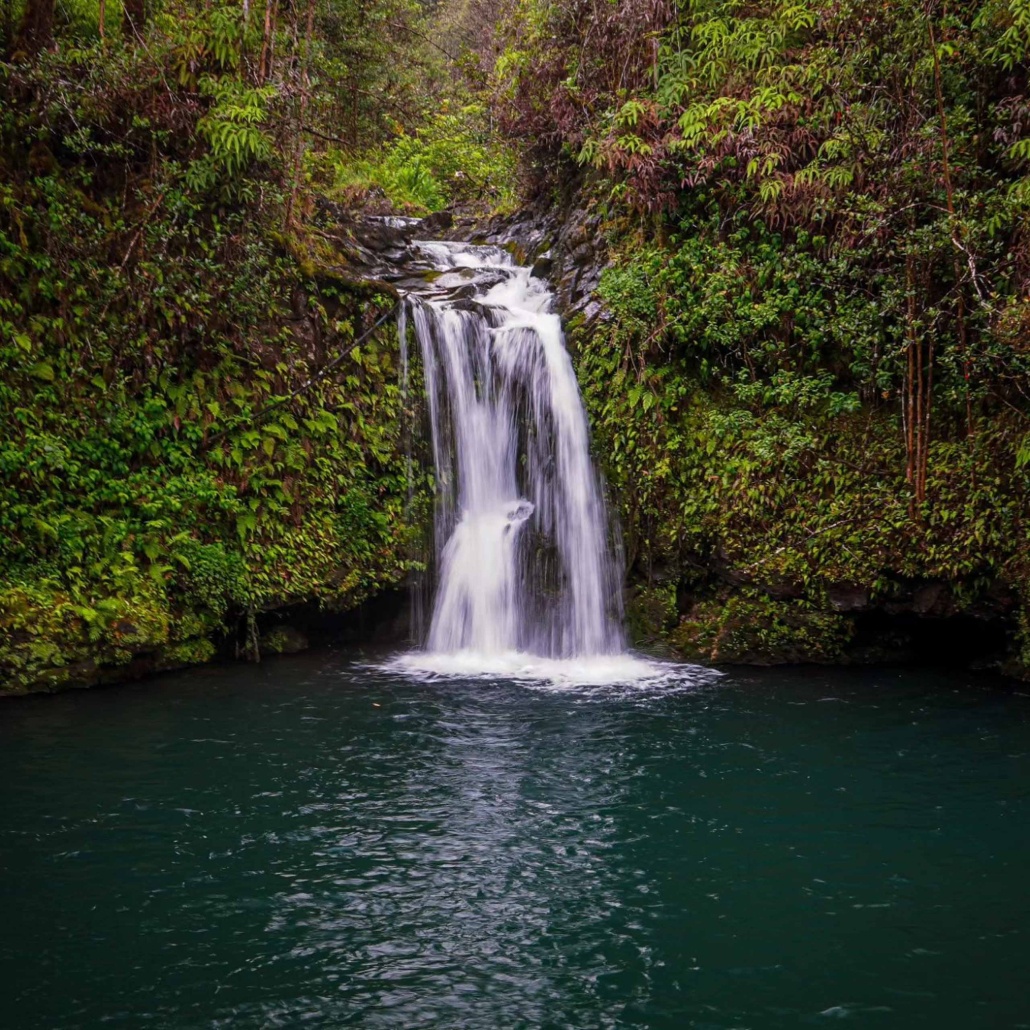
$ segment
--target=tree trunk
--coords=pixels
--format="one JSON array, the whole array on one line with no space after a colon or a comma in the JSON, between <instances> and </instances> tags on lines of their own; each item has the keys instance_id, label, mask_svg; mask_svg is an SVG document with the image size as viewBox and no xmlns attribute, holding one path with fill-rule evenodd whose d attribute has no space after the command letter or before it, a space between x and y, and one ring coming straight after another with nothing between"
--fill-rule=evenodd
<instances>
[{"instance_id":1,"label":"tree trunk","mask_svg":"<svg viewBox=\"0 0 1030 1030\"><path fill-rule=\"evenodd\" d=\"M264 84L270 71L272 56L272 46L278 10L277 0L266 0L262 45L260 53L257 77L258 86Z\"/></svg>"},{"instance_id":2,"label":"tree trunk","mask_svg":"<svg viewBox=\"0 0 1030 1030\"><path fill-rule=\"evenodd\" d=\"M49 47L53 40L54 14L54 0L27 0L13 49L15 53L21 52L30 57L34 57Z\"/></svg>"},{"instance_id":3,"label":"tree trunk","mask_svg":"<svg viewBox=\"0 0 1030 1030\"><path fill-rule=\"evenodd\" d=\"M145 0L123 0L123 15L122 28L124 37L130 41L142 39L145 20Z\"/></svg>"},{"instance_id":4,"label":"tree trunk","mask_svg":"<svg viewBox=\"0 0 1030 1030\"><path fill-rule=\"evenodd\" d=\"M292 226L295 218L300 188L300 179L306 141L303 129L310 97L310 56L315 16L316 0L308 0L305 33L300 61L300 84L299 113L296 129L296 145L294 159L291 195L288 204L286 219L287 227Z\"/></svg>"}]
</instances>

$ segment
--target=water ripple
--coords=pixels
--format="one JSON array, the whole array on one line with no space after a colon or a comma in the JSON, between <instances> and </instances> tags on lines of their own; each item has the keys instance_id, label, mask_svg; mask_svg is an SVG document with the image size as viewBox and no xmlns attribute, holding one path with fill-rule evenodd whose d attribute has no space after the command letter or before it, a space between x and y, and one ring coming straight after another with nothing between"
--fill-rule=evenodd
<instances>
[{"instance_id":1,"label":"water ripple","mask_svg":"<svg viewBox=\"0 0 1030 1030\"><path fill-rule=\"evenodd\" d=\"M1030 706L933 676L901 678L889 696L868 673L788 672L713 679L701 669L652 687L397 676L374 657L357 662L311 658L174 678L150 686L13 705L0 721L0 965L5 975L5 1029L97 1027L534 1027L787 1027L843 1019L889 1028L1016 1025L1023 1017L1030 909L1023 874L1030 833L1025 757L1030 751Z\"/></svg>"}]
</instances>

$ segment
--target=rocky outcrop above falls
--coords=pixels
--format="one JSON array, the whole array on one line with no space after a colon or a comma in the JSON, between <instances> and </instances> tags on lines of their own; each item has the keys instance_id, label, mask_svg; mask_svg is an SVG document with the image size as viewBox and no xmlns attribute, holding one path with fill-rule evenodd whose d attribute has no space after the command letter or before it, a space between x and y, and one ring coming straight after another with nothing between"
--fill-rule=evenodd
<instances>
[{"instance_id":1,"label":"rocky outcrop above falls","mask_svg":"<svg viewBox=\"0 0 1030 1030\"><path fill-rule=\"evenodd\" d=\"M610 317L596 293L603 273L610 261L608 243L603 233L601 216L579 203L572 203L567 211L558 211L553 208L529 210L512 217L498 218L479 229L473 236L477 241L494 242L511 247L520 261L533 267L533 274L549 280L555 293L560 312L567 324L575 323L586 329ZM455 226L469 231L473 226Z\"/></svg>"},{"instance_id":2,"label":"rocky outcrop above falls","mask_svg":"<svg viewBox=\"0 0 1030 1030\"><path fill-rule=\"evenodd\" d=\"M415 285L411 277L422 279L433 272L412 246L416 241L435 240L467 241L479 245L496 245L509 251L518 264L532 266L533 275L547 279L555 293L559 309L566 323L588 328L610 317L596 294L603 273L609 262L609 245L602 231L602 218L581 204L573 204L567 212L551 208L532 208L511 216L498 216L485 223L443 212L420 219L397 216L357 216L325 204L322 213L327 232L344 258L348 274L367 280L373 280L402 291Z\"/></svg>"}]
</instances>

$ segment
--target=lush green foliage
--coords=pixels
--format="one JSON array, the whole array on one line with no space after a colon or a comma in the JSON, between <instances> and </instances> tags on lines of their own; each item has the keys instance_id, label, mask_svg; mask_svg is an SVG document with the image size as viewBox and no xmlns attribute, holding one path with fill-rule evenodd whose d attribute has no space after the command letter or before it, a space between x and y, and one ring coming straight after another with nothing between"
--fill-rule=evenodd
<instances>
[{"instance_id":1,"label":"lush green foliage","mask_svg":"<svg viewBox=\"0 0 1030 1030\"><path fill-rule=\"evenodd\" d=\"M1027 130L1030 7L1022 0L984 0L959 4L705 0L594 5L520 0L498 68L497 91L509 130L528 145L539 177L581 175L607 223L617 258L600 287L615 321L578 337L582 380L626 522L626 540L640 579L678 582L689 626L707 625L678 638L705 653L719 652L717 626L747 624L733 605L754 613L755 590L770 603L833 612L826 591L839 584L859 585L876 604L904 604L915 583L941 578L953 585L952 609L1025 604L1029 550L1026 525L1030 373L1025 342L1030 271L1025 222L1030 187ZM764 616L770 651L799 615Z\"/></svg>"},{"instance_id":2,"label":"lush green foliage","mask_svg":"<svg viewBox=\"0 0 1030 1030\"><path fill-rule=\"evenodd\" d=\"M409 563L409 484L402 454L393 297L352 284L330 237L309 223L314 199L309 171L320 159L311 141L346 130L352 150L376 145L426 114L417 48L400 73L396 53L412 50L423 15L405 0L246 10L173 1L149 10L144 31L117 32L122 10L109 4L101 37L98 6L83 4L53 21L43 44L30 46L24 24L47 25L30 4L0 75L0 420L0 690L92 679L144 655L158 667L209 658L220 636L263 610L304 601L346 608L405 576Z\"/></svg>"},{"instance_id":3,"label":"lush green foliage","mask_svg":"<svg viewBox=\"0 0 1030 1030\"><path fill-rule=\"evenodd\" d=\"M315 0L287 6L84 0L26 0L9 7L0 77L0 522L0 673L17 685L84 677L91 663L124 664L146 651L166 665L209 656L214 635L255 611L304 599L346 606L404 575L408 527L394 348L389 327L355 344L393 300L357 289L316 214L319 197L384 212L511 208L519 185L511 154L490 129L499 120L541 188L579 183L605 221L613 258L599 289L613 319L573 328L581 376L602 456L621 507L643 632L712 657L840 658L854 629L836 598L843 586L876 604L906 606L918 584L948 582L947 611L1016 613L1024 664L1030 666L1030 540L1024 518L1030 489L1030 250L1025 226L1030 200L1030 2L1021 0L952 3L798 0L513 0L495 67L487 25L501 0ZM295 392L340 353L335 373Z\"/></svg>"},{"instance_id":4,"label":"lush green foliage","mask_svg":"<svg viewBox=\"0 0 1030 1030\"><path fill-rule=\"evenodd\" d=\"M29 678L50 665L65 671L76 654L128 661L139 649L168 648L219 629L231 614L313 599L346 606L404 575L406 549L402 510L408 488L400 448L396 358L390 327L356 347L353 340L372 318L393 307L390 297L369 305L319 267L320 255L305 254L300 264L274 244L274 233L245 215L205 216L183 192L170 187L138 240L120 224L117 202L82 204L86 195L60 175L38 178L14 191L0 227L4 281L22 286L2 299L10 340L0 351L5 371L0 407L7 430L0 449L0 622L29 645L0 655L11 673ZM279 403L340 351L350 354L337 372L285 404ZM96 260L102 242L120 248L135 243L132 270Z\"/></svg>"},{"instance_id":5,"label":"lush green foliage","mask_svg":"<svg viewBox=\"0 0 1030 1030\"><path fill-rule=\"evenodd\" d=\"M499 143L486 128L484 107L470 104L453 112L446 105L413 134L402 134L375 154L356 162L340 151L330 151L324 156L331 169L332 194L348 199L373 196L378 192L388 201L392 209L412 213L434 212L460 205L466 209L474 205L478 210L508 212L515 208L518 197L517 168L513 149Z\"/></svg>"}]
</instances>

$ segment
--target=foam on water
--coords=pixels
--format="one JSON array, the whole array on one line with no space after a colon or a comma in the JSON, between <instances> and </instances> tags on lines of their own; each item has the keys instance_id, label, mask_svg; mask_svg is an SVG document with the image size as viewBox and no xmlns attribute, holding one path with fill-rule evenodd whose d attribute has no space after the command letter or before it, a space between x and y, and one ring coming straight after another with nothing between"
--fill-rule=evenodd
<instances>
[{"instance_id":1,"label":"foam on water","mask_svg":"<svg viewBox=\"0 0 1030 1030\"><path fill-rule=\"evenodd\" d=\"M514 681L545 688L593 687L642 689L659 688L663 693L671 689L697 687L720 678L721 674L706 668L648 659L628 653L606 656L585 656L567 659L555 659L521 652L489 653L465 650L454 653L415 651L399 655L376 668L424 681L457 680Z\"/></svg>"}]
</instances>

